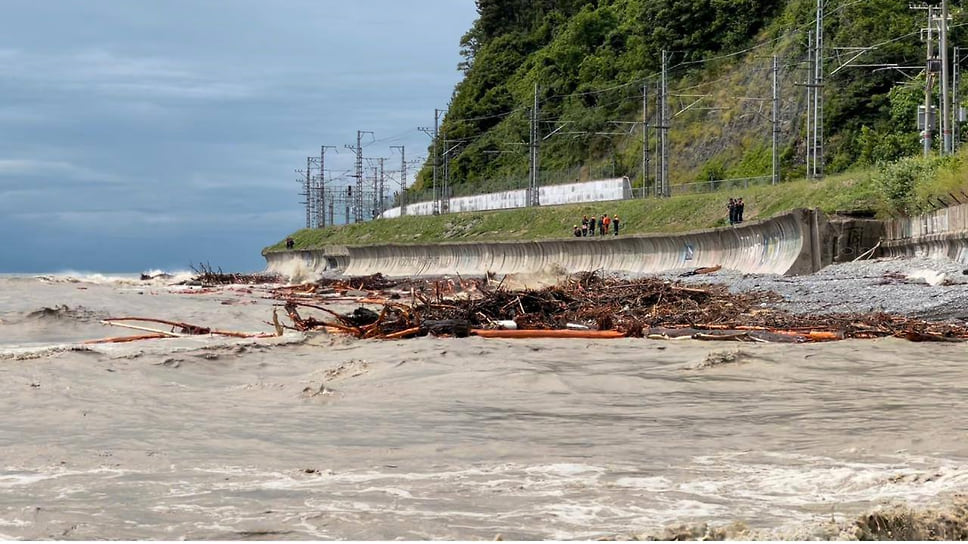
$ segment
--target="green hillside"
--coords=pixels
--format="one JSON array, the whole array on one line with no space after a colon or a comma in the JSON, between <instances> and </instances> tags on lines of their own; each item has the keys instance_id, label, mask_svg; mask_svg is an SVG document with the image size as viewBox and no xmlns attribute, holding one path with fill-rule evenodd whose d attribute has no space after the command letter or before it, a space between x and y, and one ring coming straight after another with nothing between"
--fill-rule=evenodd
<instances>
[{"instance_id":1,"label":"green hillside","mask_svg":"<svg viewBox=\"0 0 968 544\"><path fill-rule=\"evenodd\" d=\"M799 207L818 207L828 214L841 213L873 212L882 218L930 210L940 206L968 201L968 183L967 152L941 159L907 159L875 169L863 170L831 176L822 181L802 180L738 190L676 196L665 199L651 198L575 205L547 206L500 211L455 213L432 216L412 216L316 229L304 229L292 234L296 249L319 248L329 245L347 245L389 243L422 243L447 241L526 240L570 237L572 226L585 215L620 215L624 234L679 232L726 225L726 200L732 196L742 196L746 204L745 220L763 219ZM264 250L269 251L284 251L284 240Z\"/></svg>"},{"instance_id":2,"label":"green hillside","mask_svg":"<svg viewBox=\"0 0 968 544\"><path fill-rule=\"evenodd\" d=\"M654 188L657 113L656 88L666 50L669 96L669 177L671 185L765 176L771 174L774 74L779 102L777 121L782 184L721 192L592 204L382 220L293 233L298 249L334 244L407 243L454 240L518 240L568 236L572 225L584 215L619 214L627 233L683 231L725 225L725 199L743 195L748 219L763 218L798 207L818 207L828 213L864 209L885 216L910 214L968 200L968 177L963 153L939 158L938 137L930 157L924 160L915 114L925 98L925 43L921 40L927 12L896 0L824 0L823 109L823 180L806 179L807 127L810 35L815 29L817 0L477 0L479 17L460 42L465 78L456 87L436 139L438 185L447 179L453 196L527 187L530 169L529 136L536 97L541 185L628 175L636 188ZM429 158L408 196L408 202L430 200L434 169ZM968 22L959 0L951 0L950 44L963 43ZM937 73L929 94L935 104L940 95ZM966 96L968 87L960 85L956 96ZM282 241L266 250L283 249Z\"/></svg>"},{"instance_id":3,"label":"green hillside","mask_svg":"<svg viewBox=\"0 0 968 544\"><path fill-rule=\"evenodd\" d=\"M809 32L814 31L817 0L477 0L479 17L461 41L465 78L458 84L441 123L437 144L440 184L446 164L453 196L524 187L528 178L530 121L537 86L542 184L626 175L638 186L652 186L655 162L643 173L643 118L652 127L658 124L656 98L663 51L668 51L670 170L671 184L766 175L771 171L772 56L777 56L779 70L781 174L786 180L804 176ZM924 102L925 44L920 40L927 14L896 0L825 0L823 113L825 173L836 173L918 153L921 148L916 123L917 105ZM410 201L426 200L434 169L429 158L413 187ZM952 6L951 43L958 44L963 35L964 13ZM654 151L657 142L653 129L645 144ZM858 48L870 48L852 60Z\"/></svg>"}]
</instances>

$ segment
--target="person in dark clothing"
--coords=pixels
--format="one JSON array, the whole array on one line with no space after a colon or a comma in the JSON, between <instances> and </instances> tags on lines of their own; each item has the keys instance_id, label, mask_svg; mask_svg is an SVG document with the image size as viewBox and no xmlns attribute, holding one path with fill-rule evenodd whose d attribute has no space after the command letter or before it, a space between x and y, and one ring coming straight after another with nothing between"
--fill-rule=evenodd
<instances>
[{"instance_id":1,"label":"person in dark clothing","mask_svg":"<svg viewBox=\"0 0 968 544\"><path fill-rule=\"evenodd\" d=\"M294 246L294 241L291 237L287 237L286 242L286 248L288 249L292 249Z\"/></svg>"},{"instance_id":2,"label":"person in dark clothing","mask_svg":"<svg viewBox=\"0 0 968 544\"><path fill-rule=\"evenodd\" d=\"M615 237L619 234L619 230L620 222L619 216L615 215L612 219L611 223L613 226L614 232Z\"/></svg>"},{"instance_id":3,"label":"person in dark clothing","mask_svg":"<svg viewBox=\"0 0 968 544\"><path fill-rule=\"evenodd\" d=\"M591 236L595 236L596 228L596 218L594 215L589 218L589 228L588 235Z\"/></svg>"},{"instance_id":4,"label":"person in dark clothing","mask_svg":"<svg viewBox=\"0 0 968 544\"><path fill-rule=\"evenodd\" d=\"M734 225L736 217L735 201L733 198L729 198L727 208L728 206L728 216L730 225Z\"/></svg>"},{"instance_id":5,"label":"person in dark clothing","mask_svg":"<svg viewBox=\"0 0 968 544\"><path fill-rule=\"evenodd\" d=\"M576 237L580 237L582 236L582 232L581 228L577 225L574 225L573 230L573 235Z\"/></svg>"},{"instance_id":6,"label":"person in dark clothing","mask_svg":"<svg viewBox=\"0 0 968 544\"><path fill-rule=\"evenodd\" d=\"M735 206L736 214L735 212L736 223L742 223L743 221L744 204L742 198L740 198L735 202Z\"/></svg>"}]
</instances>

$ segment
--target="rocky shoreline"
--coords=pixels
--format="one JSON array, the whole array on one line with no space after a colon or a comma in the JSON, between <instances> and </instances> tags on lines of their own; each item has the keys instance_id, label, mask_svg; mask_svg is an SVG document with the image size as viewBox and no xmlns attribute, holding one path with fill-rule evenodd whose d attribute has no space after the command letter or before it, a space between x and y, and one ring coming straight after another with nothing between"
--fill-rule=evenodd
<instances>
[{"instance_id":1,"label":"rocky shoreline","mask_svg":"<svg viewBox=\"0 0 968 544\"><path fill-rule=\"evenodd\" d=\"M776 308L796 314L818 314L883 312L934 321L965 321L968 317L968 266L949 259L893 258L833 264L813 274L797 276L739 274L723 271L707 275L680 277L676 273L661 276L689 283L723 283L734 293L761 290L777 292L784 300L771 304Z\"/></svg>"}]
</instances>

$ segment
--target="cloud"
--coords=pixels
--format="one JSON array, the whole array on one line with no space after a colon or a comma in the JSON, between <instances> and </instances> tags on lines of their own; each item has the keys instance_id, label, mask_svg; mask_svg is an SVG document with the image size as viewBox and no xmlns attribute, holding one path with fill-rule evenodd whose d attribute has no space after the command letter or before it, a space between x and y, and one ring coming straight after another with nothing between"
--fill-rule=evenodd
<instances>
[{"instance_id":1,"label":"cloud","mask_svg":"<svg viewBox=\"0 0 968 544\"><path fill-rule=\"evenodd\" d=\"M252 223L263 224L285 220L291 222L292 211L288 209L280 210L264 210L256 212L224 212L208 215L187 211L162 211L146 209L134 209L120 210L108 208L87 210L37 211L10 214L12 217L36 224L68 226L72 228L95 228L100 229L108 225L119 225L127 229L144 227L148 228L163 227L196 228L225 227L249 229Z\"/></svg>"},{"instance_id":2,"label":"cloud","mask_svg":"<svg viewBox=\"0 0 968 544\"><path fill-rule=\"evenodd\" d=\"M88 78L99 79L184 79L194 77L191 71L171 60L158 57L126 57L105 49L97 48L68 54L62 57L70 68L69 72L75 74L81 74Z\"/></svg>"},{"instance_id":3,"label":"cloud","mask_svg":"<svg viewBox=\"0 0 968 544\"><path fill-rule=\"evenodd\" d=\"M49 121L51 118L36 111L27 110L10 106L0 107L0 123L7 124L28 124L43 123Z\"/></svg>"},{"instance_id":4,"label":"cloud","mask_svg":"<svg viewBox=\"0 0 968 544\"><path fill-rule=\"evenodd\" d=\"M388 146L405 144L409 160L426 153L429 139L415 128L433 124L433 108L445 106L459 77L457 43L475 14L474 0L429 0L411 4L385 0L338 3L301 0L273 3L255 0L145 0L63 0L56 2L7 0L0 23L0 230L22 250L0 254L0 271L70 267L114 269L201 258L247 266L258 260L258 250L304 225L304 210L294 169L305 168L307 155L317 156L321 145L336 146L326 156L326 169L337 185L346 185L355 169L355 154L344 147L355 143L357 129L375 132L364 140L364 157L391 157L386 169L398 169L399 155Z\"/></svg>"},{"instance_id":5,"label":"cloud","mask_svg":"<svg viewBox=\"0 0 968 544\"><path fill-rule=\"evenodd\" d=\"M242 84L205 81L187 81L146 81L138 82L116 81L97 83L90 87L103 94L113 96L146 98L146 97L193 100L216 100L221 101L242 99L252 96L254 90Z\"/></svg>"},{"instance_id":6,"label":"cloud","mask_svg":"<svg viewBox=\"0 0 968 544\"><path fill-rule=\"evenodd\" d=\"M114 184L123 182L118 176L69 162L31 159L6 159L0 158L0 187L25 177L44 177L56 180L63 180ZM6 177L8 183L3 183ZM18 181L17 186L22 185Z\"/></svg>"},{"instance_id":7,"label":"cloud","mask_svg":"<svg viewBox=\"0 0 968 544\"><path fill-rule=\"evenodd\" d=\"M185 100L239 100L254 96L258 92L254 86L243 82L226 80L230 75L227 70L216 70L192 63L158 56L140 56L119 53L109 49L97 48L74 52L29 53L12 49L0 50L0 67L6 78L20 81L40 88L47 92L55 91L69 94L83 92L111 97L128 97L142 101L150 98Z\"/></svg>"}]
</instances>

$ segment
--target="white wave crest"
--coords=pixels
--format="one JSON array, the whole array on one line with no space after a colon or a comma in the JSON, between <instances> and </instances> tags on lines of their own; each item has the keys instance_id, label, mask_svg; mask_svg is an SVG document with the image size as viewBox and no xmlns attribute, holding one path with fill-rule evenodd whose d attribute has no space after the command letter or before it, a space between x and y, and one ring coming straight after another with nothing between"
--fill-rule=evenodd
<instances>
[{"instance_id":1,"label":"white wave crest","mask_svg":"<svg viewBox=\"0 0 968 544\"><path fill-rule=\"evenodd\" d=\"M267 272L279 274L286 278L288 282L294 284L314 282L321 278L321 272L300 257L296 256L289 259L271 260L267 267Z\"/></svg>"},{"instance_id":2,"label":"white wave crest","mask_svg":"<svg viewBox=\"0 0 968 544\"><path fill-rule=\"evenodd\" d=\"M102 285L167 285L191 279L195 274L190 271L178 271L168 272L156 269L140 273L109 273L67 270L51 274L37 275L33 278L50 283L80 283Z\"/></svg>"}]
</instances>

